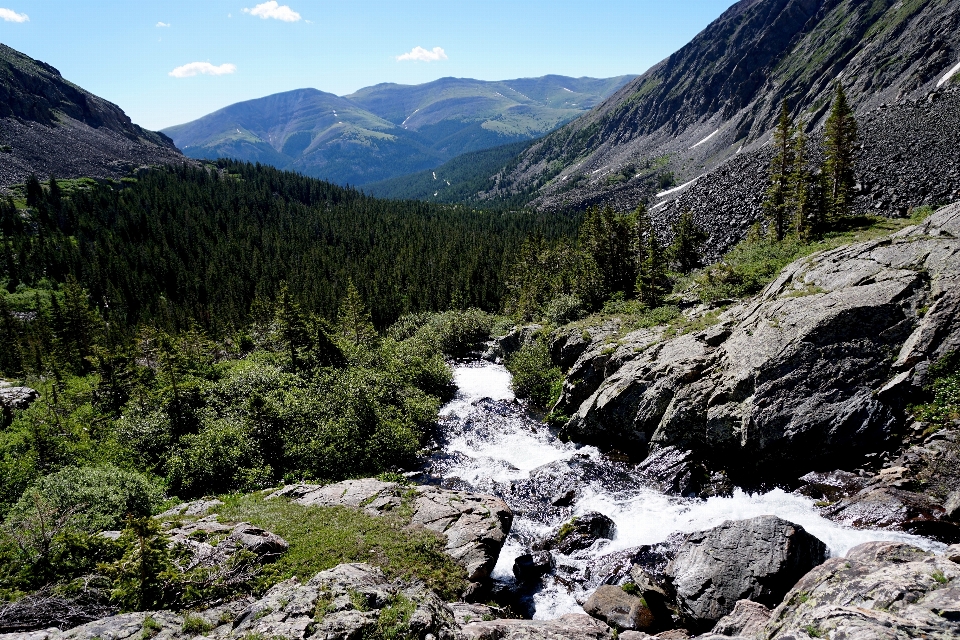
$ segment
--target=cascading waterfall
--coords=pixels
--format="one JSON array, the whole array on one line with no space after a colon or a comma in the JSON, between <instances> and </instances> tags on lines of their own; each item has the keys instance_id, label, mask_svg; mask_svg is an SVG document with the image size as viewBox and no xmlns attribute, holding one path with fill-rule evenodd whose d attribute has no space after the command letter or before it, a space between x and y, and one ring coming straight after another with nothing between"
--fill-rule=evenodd
<instances>
[{"instance_id":1,"label":"cascading waterfall","mask_svg":"<svg viewBox=\"0 0 960 640\"><path fill-rule=\"evenodd\" d=\"M753 495L737 490L732 496L691 499L665 495L640 483L625 464L607 459L596 448L561 442L547 425L528 416L510 389L511 376L503 366L484 361L459 364L453 369L458 396L441 410L441 442L424 470L428 478L445 486L494 494L505 500L515 512L513 527L492 576L505 587L513 584L512 566L515 558L570 518L593 510L612 518L617 527L613 540L600 540L591 547L570 556L556 555L556 569L526 601L536 619L550 619L569 612L583 612L579 604L607 575L619 551L665 541L671 533L704 530L728 520L772 514L799 524L826 543L832 555L843 555L851 547L870 540L897 540L934 550L944 546L922 537L897 532L849 529L821 517L812 500L778 489ZM570 506L558 507L551 504L555 495L574 489L576 496Z\"/></svg>"}]
</instances>

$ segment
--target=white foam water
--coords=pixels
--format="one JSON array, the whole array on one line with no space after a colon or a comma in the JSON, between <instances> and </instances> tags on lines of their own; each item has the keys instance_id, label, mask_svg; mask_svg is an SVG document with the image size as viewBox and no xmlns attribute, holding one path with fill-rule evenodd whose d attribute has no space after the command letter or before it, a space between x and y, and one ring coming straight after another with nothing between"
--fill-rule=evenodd
<instances>
[{"instance_id":1,"label":"white foam water","mask_svg":"<svg viewBox=\"0 0 960 640\"><path fill-rule=\"evenodd\" d=\"M513 561L527 549L522 540L539 539L573 516L596 510L613 519L617 530L612 540L600 540L589 549L558 558L558 565L569 574L585 569L606 555L640 546L663 542L674 532L690 532L711 528L723 522L772 514L800 525L827 545L832 556L842 556L854 545L873 540L904 541L929 550L940 550L945 546L922 537L891 531L846 528L821 516L812 499L776 489L763 493L750 494L737 489L732 496L691 499L668 496L648 488L612 489L597 481L579 487L577 500L570 509L559 510L551 517L536 519L521 512L516 515L513 528L494 569L493 579L511 583ZM455 366L454 379L459 391L457 397L441 410L444 420L460 423L443 445L444 452L455 460L443 467L444 478L457 478L480 490L497 492L511 507L510 482L531 479L531 472L543 465L582 456L602 464L603 458L596 449L561 442L545 425L516 417L515 397L510 388L510 373L502 366L485 362ZM587 595L581 587L547 577L543 588L533 595L534 619L551 619L570 612L583 612L577 601ZM477 403L485 398L513 407L500 413L480 412Z\"/></svg>"}]
</instances>

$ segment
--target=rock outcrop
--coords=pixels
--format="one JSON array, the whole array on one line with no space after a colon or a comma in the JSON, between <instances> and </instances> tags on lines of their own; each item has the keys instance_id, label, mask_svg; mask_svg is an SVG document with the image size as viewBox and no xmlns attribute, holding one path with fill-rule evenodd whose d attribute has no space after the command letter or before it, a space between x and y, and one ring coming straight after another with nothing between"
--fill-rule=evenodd
<instances>
[{"instance_id":1,"label":"rock outcrop","mask_svg":"<svg viewBox=\"0 0 960 640\"><path fill-rule=\"evenodd\" d=\"M732 613L737 602L745 599L768 606L776 606L799 579L827 558L826 544L805 531L802 527L773 516L761 516L747 520L728 521L715 528L689 535L667 568L679 613L690 629L701 630L709 629L723 617Z\"/></svg>"},{"instance_id":2,"label":"rock outcrop","mask_svg":"<svg viewBox=\"0 0 960 640\"><path fill-rule=\"evenodd\" d=\"M671 447L692 452L716 469L726 469L737 483L749 485L760 473L766 481L797 477L815 467L848 466L860 456L882 449L903 423L903 407L917 397L927 380L927 368L947 352L960 347L960 203L940 209L922 223L885 238L838 248L793 262L756 299L728 308L708 330L658 341L648 329L626 336L612 354L586 350L572 370L559 409L573 415L564 434L577 441L618 448L642 460L648 451ZM606 377L579 406L575 402L590 389L590 377L575 379L579 371L600 369Z\"/></svg>"},{"instance_id":3,"label":"rock outcrop","mask_svg":"<svg viewBox=\"0 0 960 640\"><path fill-rule=\"evenodd\" d=\"M40 397L38 391L29 387L21 386L8 386L4 387L0 387L0 409L17 410L21 410L27 408Z\"/></svg>"},{"instance_id":4,"label":"rock outcrop","mask_svg":"<svg viewBox=\"0 0 960 640\"><path fill-rule=\"evenodd\" d=\"M615 638L613 630L601 621L583 614L566 614L554 620L514 620L508 619L468 624L462 628L463 640L611 640Z\"/></svg>"},{"instance_id":5,"label":"rock outcrop","mask_svg":"<svg viewBox=\"0 0 960 640\"><path fill-rule=\"evenodd\" d=\"M446 536L446 553L465 568L471 581L481 581L489 577L512 524L513 513L503 500L496 497L443 489L432 486L408 486L371 479L345 481L325 486L304 484L288 485L269 497L287 497L304 506L347 506L361 508L373 516L398 509L407 501L412 511L410 525L421 526Z\"/></svg>"},{"instance_id":6,"label":"rock outcrop","mask_svg":"<svg viewBox=\"0 0 960 640\"><path fill-rule=\"evenodd\" d=\"M420 582L388 581L380 569L366 564L342 564L317 574L304 584L295 578L274 585L259 599L243 599L212 609L181 614L165 611L122 614L96 621L62 632L52 630L29 633L30 640L122 640L146 638L181 640L198 637L232 639L267 638L293 639L311 637L327 640L346 640L361 637L397 637L426 638L431 636L437 640L455 640L459 628L452 609Z\"/></svg>"},{"instance_id":7,"label":"rock outcrop","mask_svg":"<svg viewBox=\"0 0 960 640\"><path fill-rule=\"evenodd\" d=\"M925 638L940 640L960 637L960 566L946 558L902 543L871 542L854 547L842 558L831 558L802 578L773 612L763 637L775 640L827 637L834 638Z\"/></svg>"}]
</instances>

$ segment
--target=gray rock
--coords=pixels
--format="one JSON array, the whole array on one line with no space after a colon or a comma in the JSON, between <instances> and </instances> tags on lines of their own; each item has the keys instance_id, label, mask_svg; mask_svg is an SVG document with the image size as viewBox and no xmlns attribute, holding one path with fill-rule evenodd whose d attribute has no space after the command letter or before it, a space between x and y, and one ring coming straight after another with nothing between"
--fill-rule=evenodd
<instances>
[{"instance_id":1,"label":"gray rock","mask_svg":"<svg viewBox=\"0 0 960 640\"><path fill-rule=\"evenodd\" d=\"M566 614L554 620L499 620L468 624L462 628L462 637L466 640L613 640L614 636L612 629L602 622L587 615L579 614Z\"/></svg>"},{"instance_id":2,"label":"gray rock","mask_svg":"<svg viewBox=\"0 0 960 640\"><path fill-rule=\"evenodd\" d=\"M739 636L756 639L762 637L765 625L769 622L772 614L771 610L764 605L748 600L738 600L731 613L720 619L711 631L712 634L723 636Z\"/></svg>"},{"instance_id":3,"label":"gray rock","mask_svg":"<svg viewBox=\"0 0 960 640\"><path fill-rule=\"evenodd\" d=\"M245 551L254 553L262 563L274 560L288 550L289 544L280 536L245 522L237 523L222 523L217 521L215 515L166 530L171 546L177 546L188 549L192 556L186 568L191 568L202 565L212 565L224 562L238 551Z\"/></svg>"},{"instance_id":4,"label":"gray rock","mask_svg":"<svg viewBox=\"0 0 960 640\"><path fill-rule=\"evenodd\" d=\"M960 564L960 544L954 544L949 547L946 551L945 556L951 561Z\"/></svg>"},{"instance_id":5,"label":"gray rock","mask_svg":"<svg viewBox=\"0 0 960 640\"><path fill-rule=\"evenodd\" d=\"M39 392L34 389L25 386L9 387L0 388L0 406L18 410L26 409L40 397Z\"/></svg>"},{"instance_id":6,"label":"gray rock","mask_svg":"<svg viewBox=\"0 0 960 640\"><path fill-rule=\"evenodd\" d=\"M585 613L604 621L609 625L619 630L647 630L653 628L655 624L654 618L650 609L642 598L626 593L620 586L612 585L600 585L584 604Z\"/></svg>"},{"instance_id":7,"label":"gray rock","mask_svg":"<svg viewBox=\"0 0 960 640\"><path fill-rule=\"evenodd\" d=\"M552 555L547 551L539 551L537 552L521 554L515 559L513 567L513 573L518 582L523 583L533 583L539 581L542 577L551 572L554 566L554 561Z\"/></svg>"},{"instance_id":8,"label":"gray rock","mask_svg":"<svg viewBox=\"0 0 960 640\"><path fill-rule=\"evenodd\" d=\"M492 340L482 357L491 361L499 361L505 359L533 340L538 331L542 330L542 325L536 324L529 324L515 328L505 335Z\"/></svg>"},{"instance_id":9,"label":"gray rock","mask_svg":"<svg viewBox=\"0 0 960 640\"><path fill-rule=\"evenodd\" d=\"M589 512L573 518L550 537L533 547L538 550L547 549L555 549L564 554L569 555L577 551L588 548L600 539L611 539L615 530L615 524L609 517L597 512Z\"/></svg>"},{"instance_id":10,"label":"gray rock","mask_svg":"<svg viewBox=\"0 0 960 640\"><path fill-rule=\"evenodd\" d=\"M765 637L772 640L809 637L811 629L823 638L926 638L944 640L960 637L960 566L943 557L902 543L886 542L869 542L850 549L845 558L832 558L811 571L798 582L774 611L765 631Z\"/></svg>"},{"instance_id":11,"label":"gray rock","mask_svg":"<svg viewBox=\"0 0 960 640\"><path fill-rule=\"evenodd\" d=\"M472 622L489 621L504 618L503 612L498 608L484 604L463 602L456 602L448 604L458 625L463 626Z\"/></svg>"},{"instance_id":12,"label":"gray rock","mask_svg":"<svg viewBox=\"0 0 960 640\"><path fill-rule=\"evenodd\" d=\"M720 333L689 334L611 353L587 349L569 373L562 401L571 417L563 434L576 441L616 448L638 458L667 447L691 452L715 469L726 469L744 483L761 474L768 480L791 480L817 466L839 467L886 446L903 418L903 409L927 383L927 366L952 349L960 348L960 203L942 208L920 225L905 229L891 237L837 248L793 262L757 298L732 307L719 316Z\"/></svg>"},{"instance_id":13,"label":"gray rock","mask_svg":"<svg viewBox=\"0 0 960 640\"><path fill-rule=\"evenodd\" d=\"M824 515L834 521L849 526L860 528L891 529L900 530L949 542L960 541L960 527L947 519L944 509L933 499L923 494L887 486L869 486L853 495L842 499L837 503L823 510Z\"/></svg>"},{"instance_id":14,"label":"gray rock","mask_svg":"<svg viewBox=\"0 0 960 640\"><path fill-rule=\"evenodd\" d=\"M825 560L827 553L826 545L799 526L774 516L760 516L748 520L728 521L710 530L690 534L666 569L666 573L671 579L679 612L690 629L703 630L711 627L724 616L732 613L738 600L746 599L775 607L798 579Z\"/></svg>"},{"instance_id":15,"label":"gray rock","mask_svg":"<svg viewBox=\"0 0 960 640\"><path fill-rule=\"evenodd\" d=\"M175 506L160 514L158 517L195 516L204 516L211 510L224 504L223 502L215 498L211 498L182 503Z\"/></svg>"},{"instance_id":16,"label":"gray rock","mask_svg":"<svg viewBox=\"0 0 960 640\"><path fill-rule=\"evenodd\" d=\"M947 518L956 521L960 521L960 489L955 490L949 495L944 503L944 511Z\"/></svg>"},{"instance_id":17,"label":"gray rock","mask_svg":"<svg viewBox=\"0 0 960 640\"><path fill-rule=\"evenodd\" d=\"M512 512L503 500L496 497L424 486L409 487L373 479L345 481L325 486L301 484L285 486L267 498L286 497L306 506L349 506L363 509L370 515L380 515L396 510L408 499L413 512L410 522L410 526L420 526L444 535L446 539L446 553L467 570L470 581L479 581L489 577L512 524Z\"/></svg>"}]
</instances>

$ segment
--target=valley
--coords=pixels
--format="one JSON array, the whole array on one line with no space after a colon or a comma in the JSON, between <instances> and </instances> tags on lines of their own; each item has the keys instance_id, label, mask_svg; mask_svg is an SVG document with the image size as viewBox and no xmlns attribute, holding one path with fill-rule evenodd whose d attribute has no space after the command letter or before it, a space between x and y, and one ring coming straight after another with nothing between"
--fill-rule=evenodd
<instances>
[{"instance_id":1,"label":"valley","mask_svg":"<svg viewBox=\"0 0 960 640\"><path fill-rule=\"evenodd\" d=\"M552 75L495 82L446 77L422 84L381 83L343 96L302 88L239 103L158 133L136 126L120 108L65 80L55 68L4 46L0 50L0 466L0 640L257 640L321 638L328 640L770 640L960 637L960 21L960 5L949 0L739 0L674 53L642 73L601 79ZM301 14L267 2L251 11L294 25Z\"/></svg>"}]
</instances>

